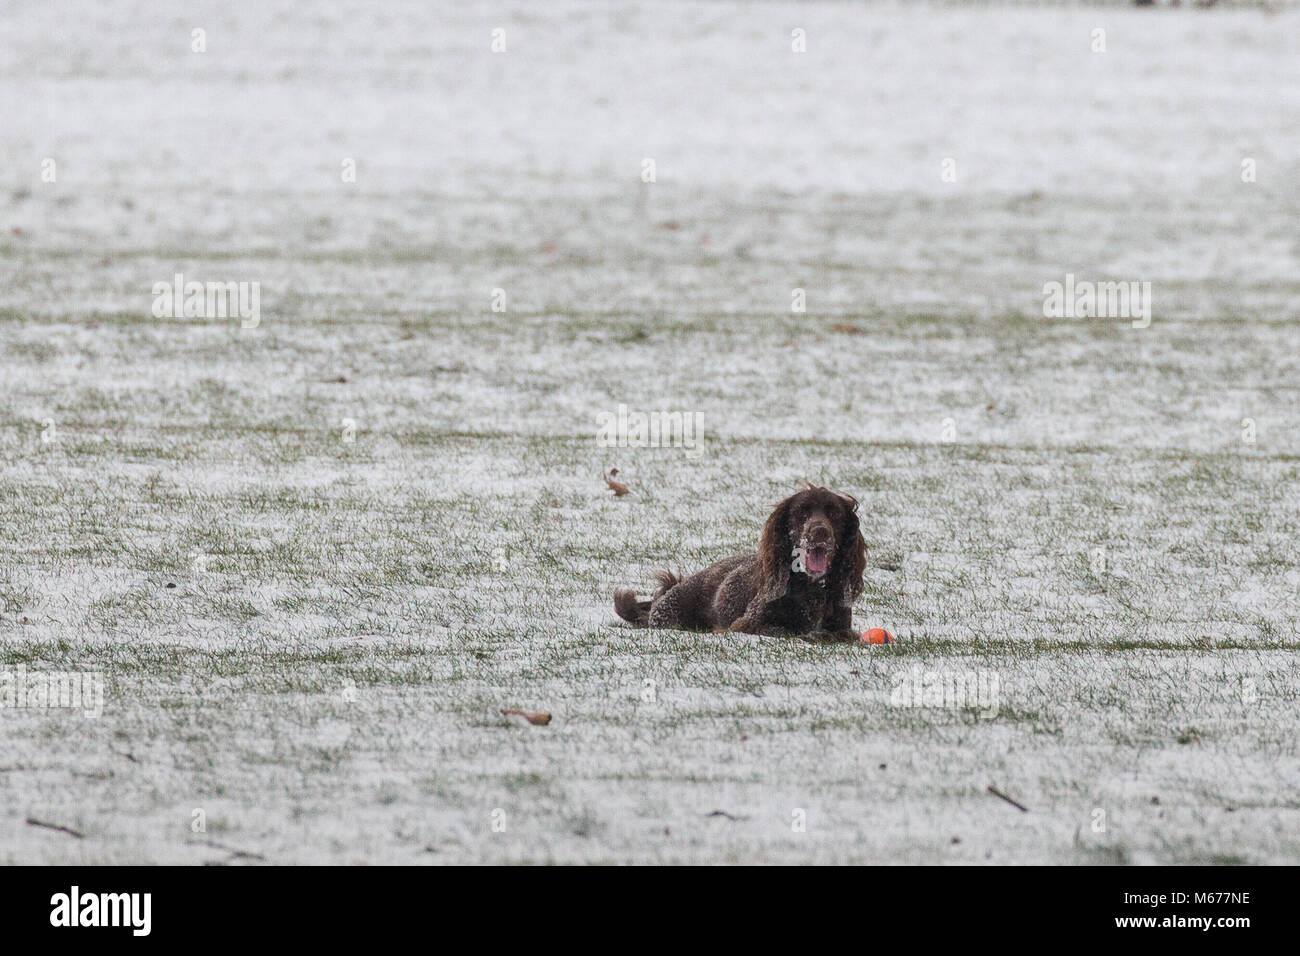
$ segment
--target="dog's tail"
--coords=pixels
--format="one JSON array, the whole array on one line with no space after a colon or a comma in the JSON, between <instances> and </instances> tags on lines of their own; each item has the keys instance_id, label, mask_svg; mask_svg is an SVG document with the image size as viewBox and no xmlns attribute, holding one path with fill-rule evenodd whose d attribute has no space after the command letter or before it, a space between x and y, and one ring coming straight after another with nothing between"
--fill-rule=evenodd
<instances>
[{"instance_id":1,"label":"dog's tail","mask_svg":"<svg viewBox=\"0 0 1300 956\"><path fill-rule=\"evenodd\" d=\"M661 596L674 586L681 582L680 576L668 570L659 570L654 573L654 576L659 585L659 587L655 595L656 598Z\"/></svg>"},{"instance_id":2,"label":"dog's tail","mask_svg":"<svg viewBox=\"0 0 1300 956\"><path fill-rule=\"evenodd\" d=\"M652 600L639 601L634 591L623 589L615 591L614 598L615 610L619 617L637 626L647 626ZM654 597L659 597L681 581L679 576L667 570L663 570L655 572L655 578L659 585Z\"/></svg>"}]
</instances>

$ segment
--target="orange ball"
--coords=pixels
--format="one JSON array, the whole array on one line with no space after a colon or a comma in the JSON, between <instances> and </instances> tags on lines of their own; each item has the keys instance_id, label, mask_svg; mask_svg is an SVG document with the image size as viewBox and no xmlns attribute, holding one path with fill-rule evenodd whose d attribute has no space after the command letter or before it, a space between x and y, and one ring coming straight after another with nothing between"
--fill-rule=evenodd
<instances>
[{"instance_id":1,"label":"orange ball","mask_svg":"<svg viewBox=\"0 0 1300 956\"><path fill-rule=\"evenodd\" d=\"M860 643L872 645L881 644L891 644L895 643L893 636L886 630L882 628L873 628L864 632L861 636Z\"/></svg>"}]
</instances>

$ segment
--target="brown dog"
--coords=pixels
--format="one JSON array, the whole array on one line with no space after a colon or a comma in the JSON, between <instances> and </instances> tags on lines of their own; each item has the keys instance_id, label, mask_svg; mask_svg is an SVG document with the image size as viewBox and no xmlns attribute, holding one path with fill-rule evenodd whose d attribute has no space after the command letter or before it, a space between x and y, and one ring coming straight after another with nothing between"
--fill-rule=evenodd
<instances>
[{"instance_id":1,"label":"brown dog","mask_svg":"<svg viewBox=\"0 0 1300 956\"><path fill-rule=\"evenodd\" d=\"M854 498L812 486L782 501L766 521L758 553L729 558L683 580L667 570L656 573L660 588L650 601L639 601L630 590L617 590L613 598L617 615L638 626L736 632L775 636L797 636L810 641L855 641L859 636L852 630L851 607L864 588L865 550Z\"/></svg>"}]
</instances>

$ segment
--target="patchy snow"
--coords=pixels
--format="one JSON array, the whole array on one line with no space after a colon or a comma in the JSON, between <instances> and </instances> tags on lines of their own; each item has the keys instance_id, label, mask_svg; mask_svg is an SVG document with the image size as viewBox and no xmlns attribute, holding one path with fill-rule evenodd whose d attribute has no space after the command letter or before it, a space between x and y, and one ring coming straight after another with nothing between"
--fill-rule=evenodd
<instances>
[{"instance_id":1,"label":"patchy snow","mask_svg":"<svg viewBox=\"0 0 1300 956\"><path fill-rule=\"evenodd\" d=\"M1295 862L1300 612L1299 196L1300 12L917 8L894 4L352 3L315 11L279 1L168 12L61 2L10 9L0 59L0 502L0 666L103 673L106 713L95 721L57 710L0 709L0 862ZM770 507L807 477L858 497L871 561L856 626L888 626L901 644L867 650L629 629L613 618L611 592L753 548ZM260 282L263 322L154 319L151 288L179 271L198 281ZM1043 285L1065 277L1152 282L1154 321L1042 318ZM597 417L620 407L702 415L703 452L601 446ZM916 667L925 675L996 674L1002 695L992 719L962 707L898 706L890 690ZM517 726L502 708L551 711L548 727ZM78 828L84 840L24 825L28 815ZM600 478L613 465L632 493L614 500ZM1024 815L986 793L991 784L1030 807ZM790 52L793 28L807 30L808 53ZM189 52L193 28L206 29L207 53Z\"/></svg>"}]
</instances>

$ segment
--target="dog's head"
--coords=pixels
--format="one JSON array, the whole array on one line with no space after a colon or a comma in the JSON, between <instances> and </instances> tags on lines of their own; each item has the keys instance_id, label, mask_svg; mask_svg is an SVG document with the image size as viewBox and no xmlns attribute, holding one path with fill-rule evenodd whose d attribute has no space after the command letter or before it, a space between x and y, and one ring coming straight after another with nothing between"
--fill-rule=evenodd
<instances>
[{"instance_id":1,"label":"dog's head","mask_svg":"<svg viewBox=\"0 0 1300 956\"><path fill-rule=\"evenodd\" d=\"M782 501L767 520L760 547L765 591L772 599L788 592L791 575L800 574L815 582L822 582L846 606L850 606L862 591L865 565L865 542L860 532L856 499L810 484L808 488Z\"/></svg>"}]
</instances>

